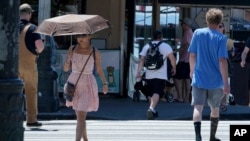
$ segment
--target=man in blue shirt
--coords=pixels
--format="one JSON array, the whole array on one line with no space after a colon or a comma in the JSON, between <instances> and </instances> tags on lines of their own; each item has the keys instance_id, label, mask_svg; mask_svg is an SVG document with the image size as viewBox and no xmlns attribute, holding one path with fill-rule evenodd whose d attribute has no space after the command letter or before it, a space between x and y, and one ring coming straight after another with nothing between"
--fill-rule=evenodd
<instances>
[{"instance_id":1,"label":"man in blue shirt","mask_svg":"<svg viewBox=\"0 0 250 141\"><path fill-rule=\"evenodd\" d=\"M228 81L228 67L227 60L228 56L226 44L227 39L224 35L217 30L219 25L222 21L223 17L222 11L218 9L213 8L208 10L206 14L206 20L208 27L204 28L198 29L194 32L193 37L188 50L190 53L190 76L192 80L192 101L191 103L194 107L193 116L194 128L195 126L196 141L201 141L201 136L200 132L201 128L202 113L204 105L208 102L211 110L210 117L211 122L210 137L210 141L221 141L215 137L219 119L219 108L223 95L230 93L230 87Z\"/></svg>"}]
</instances>

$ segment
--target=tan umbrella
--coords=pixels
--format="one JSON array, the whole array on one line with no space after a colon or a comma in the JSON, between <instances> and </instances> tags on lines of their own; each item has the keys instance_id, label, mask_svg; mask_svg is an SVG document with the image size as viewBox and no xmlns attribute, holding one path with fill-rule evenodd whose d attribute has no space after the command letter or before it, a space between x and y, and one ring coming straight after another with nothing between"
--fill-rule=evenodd
<instances>
[{"instance_id":1,"label":"tan umbrella","mask_svg":"<svg viewBox=\"0 0 250 141\"><path fill-rule=\"evenodd\" d=\"M81 14L83 15L77 14L69 14L61 16L46 19L40 24L35 32L46 35L55 36L71 35L82 34L92 34L96 32L110 27L108 21L102 17L98 15L87 15Z\"/></svg>"}]
</instances>

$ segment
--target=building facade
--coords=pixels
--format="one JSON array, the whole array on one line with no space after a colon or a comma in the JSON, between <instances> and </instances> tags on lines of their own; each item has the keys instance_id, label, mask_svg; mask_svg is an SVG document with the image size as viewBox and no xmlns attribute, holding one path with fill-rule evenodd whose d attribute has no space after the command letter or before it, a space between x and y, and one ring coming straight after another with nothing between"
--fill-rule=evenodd
<instances>
[{"instance_id":1,"label":"building facade","mask_svg":"<svg viewBox=\"0 0 250 141\"><path fill-rule=\"evenodd\" d=\"M224 20L227 31L227 36L240 41L245 40L250 29L250 2L243 0L234 1L228 0L221 1L219 5L216 1L188 0L101 0L75 0L21 0L21 3L27 2L31 4L35 9L33 22L38 25L44 19L69 13L84 14L97 14L105 18L110 22L112 27L111 32L112 32L111 36L108 36L110 30L106 29L93 35L97 42L100 41L105 44L103 49L107 52L110 51L117 50L119 54L119 73L119 77L115 84L119 85L118 95L123 96L127 96L129 91L133 91L133 88L129 87L133 85L134 81L128 81L131 74L130 66L131 62L131 56L137 58L139 57L139 53L144 44L151 40L151 34L153 30L158 29L162 30L164 35L164 41L170 44L174 48L178 48L178 40L182 36L179 24L179 19L186 17L190 17L193 21L193 29L205 26L205 22L204 15L205 11L212 7L217 7L222 9L225 15ZM58 50L62 50L67 49L72 42L72 37L54 37L58 45Z\"/></svg>"}]
</instances>

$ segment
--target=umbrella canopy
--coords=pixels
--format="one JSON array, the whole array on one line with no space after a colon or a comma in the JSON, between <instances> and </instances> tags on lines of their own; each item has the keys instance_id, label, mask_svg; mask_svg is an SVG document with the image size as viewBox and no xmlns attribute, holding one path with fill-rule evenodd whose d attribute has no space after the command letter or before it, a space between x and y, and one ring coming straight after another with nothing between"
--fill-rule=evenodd
<instances>
[{"instance_id":1,"label":"umbrella canopy","mask_svg":"<svg viewBox=\"0 0 250 141\"><path fill-rule=\"evenodd\" d=\"M104 29L109 27L109 25L108 20L107 20L102 17L98 15L92 15L68 14L66 15L60 16L47 19L44 20L38 27L35 32L38 33L46 35L55 36L71 35L82 34L92 34L96 32Z\"/></svg>"}]
</instances>

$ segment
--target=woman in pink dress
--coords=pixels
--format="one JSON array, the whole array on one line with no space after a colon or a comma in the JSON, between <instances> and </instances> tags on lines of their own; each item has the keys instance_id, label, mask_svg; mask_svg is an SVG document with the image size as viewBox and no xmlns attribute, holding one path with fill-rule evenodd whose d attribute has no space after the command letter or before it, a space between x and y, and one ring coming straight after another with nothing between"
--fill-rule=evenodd
<instances>
[{"instance_id":1,"label":"woman in pink dress","mask_svg":"<svg viewBox=\"0 0 250 141\"><path fill-rule=\"evenodd\" d=\"M77 80L83 67L89 56L91 54L89 59L77 84L75 93L72 101L66 101L66 106L72 106L76 113L77 120L75 141L80 141L82 137L84 141L88 140L87 136L86 121L87 112L97 111L99 106L98 88L96 80L93 74L94 67L96 67L96 71L100 78L103 83L103 92L105 95L108 91L108 84L103 71L101 64L101 57L100 53L96 48L94 52L94 49L90 43L91 35L83 34L81 35L77 35L77 44L70 47L68 51L66 60L63 68L66 72L71 69L72 71L68 79L68 81L74 84Z\"/></svg>"}]
</instances>

